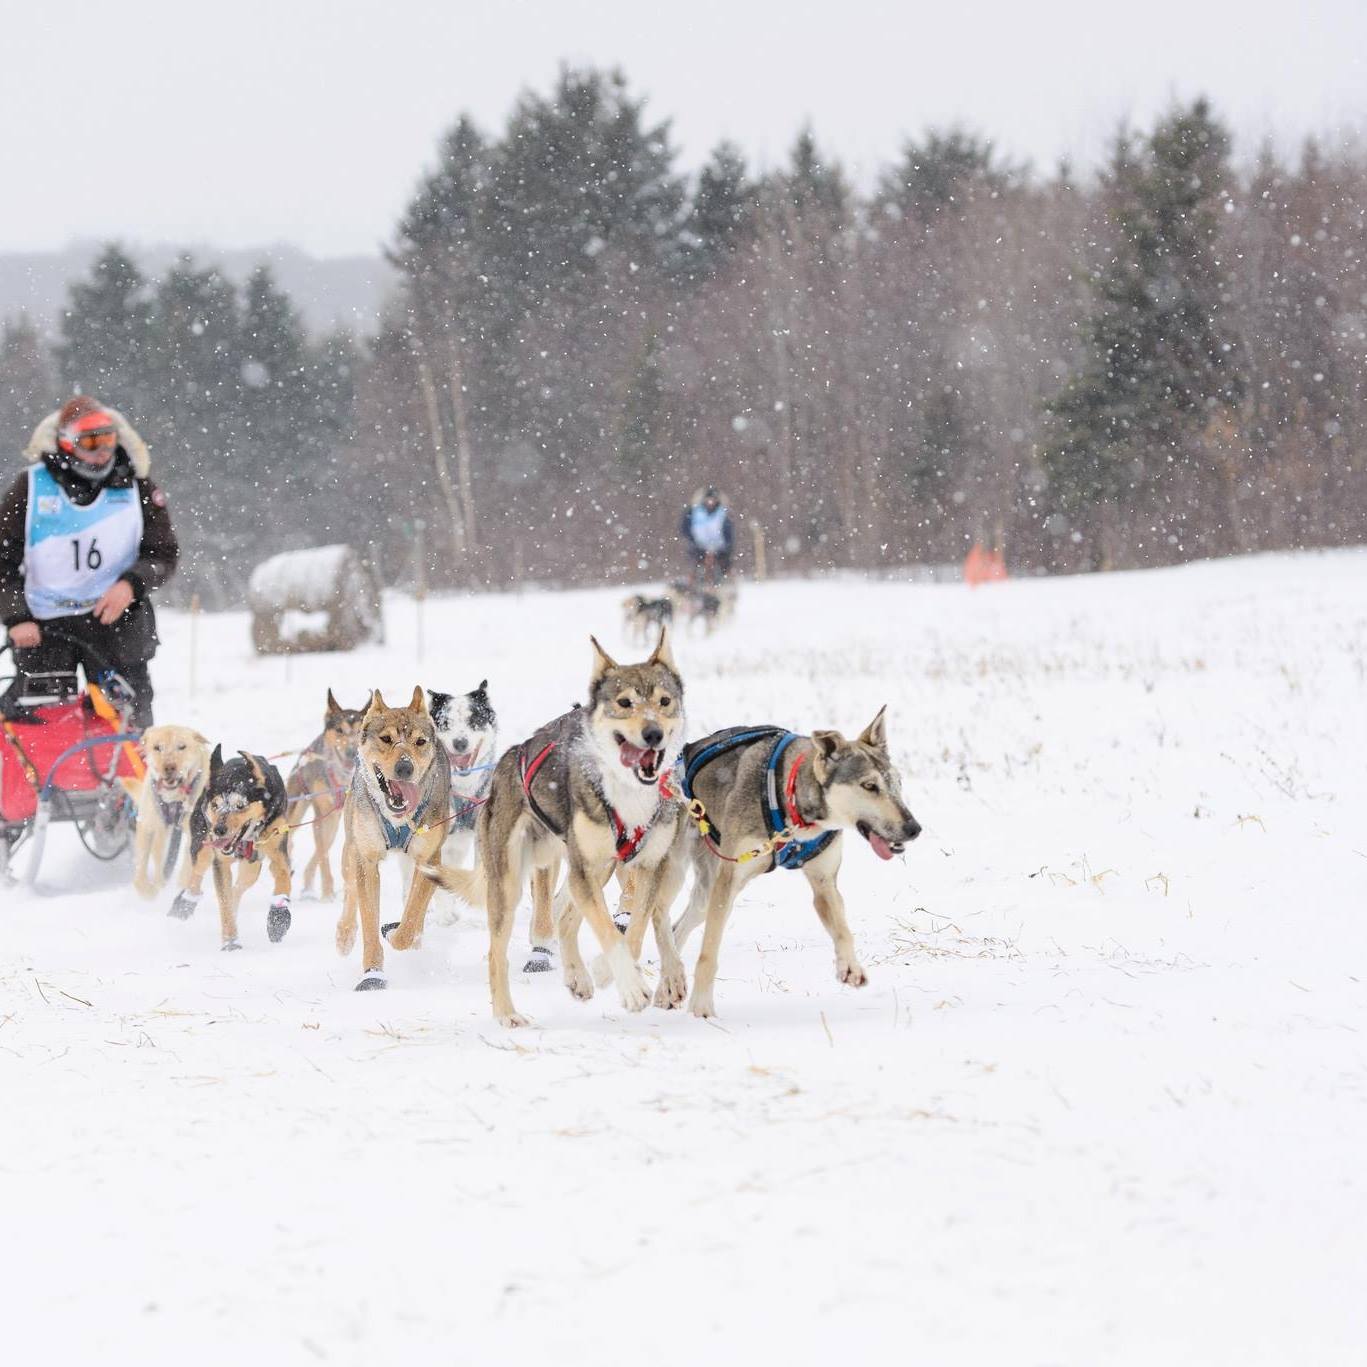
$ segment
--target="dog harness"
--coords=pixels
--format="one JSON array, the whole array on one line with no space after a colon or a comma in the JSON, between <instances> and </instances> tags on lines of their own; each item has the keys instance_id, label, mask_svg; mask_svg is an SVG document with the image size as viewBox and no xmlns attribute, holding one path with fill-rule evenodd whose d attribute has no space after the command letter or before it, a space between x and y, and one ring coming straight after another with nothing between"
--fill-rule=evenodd
<instances>
[{"instance_id":1,"label":"dog harness","mask_svg":"<svg viewBox=\"0 0 1367 1367\"><path fill-rule=\"evenodd\" d=\"M153 783L153 793L159 813L164 824L169 827L177 827L181 820L186 802L199 778L199 773L197 772L184 779L170 791L173 796L165 797L161 788Z\"/></svg>"},{"instance_id":2,"label":"dog harness","mask_svg":"<svg viewBox=\"0 0 1367 1367\"><path fill-rule=\"evenodd\" d=\"M668 787L668 769L662 771L658 786L659 800L650 820L643 826L628 828L605 794L596 784L591 785L602 803L613 828L615 852L618 861L626 865L637 856L646 837L654 827L664 806L675 799L675 795ZM519 749L519 768L523 789L532 813L548 831L563 840L566 834L553 823L532 792L532 783L538 771L551 753L557 748L558 741L549 742L528 762L526 743Z\"/></svg>"},{"instance_id":3,"label":"dog harness","mask_svg":"<svg viewBox=\"0 0 1367 1367\"><path fill-rule=\"evenodd\" d=\"M414 810L406 822L399 825L392 823L370 796L381 825L387 849L406 853L417 830L422 817L429 804L429 800L425 799Z\"/></svg>"},{"instance_id":4,"label":"dog harness","mask_svg":"<svg viewBox=\"0 0 1367 1367\"><path fill-rule=\"evenodd\" d=\"M696 743L685 748L681 788L685 802L692 803L695 799L693 785L697 775L705 766L723 755L763 740L775 739L766 762L763 795L764 814L769 837L776 837L786 829L812 825L801 817L796 800L796 781L805 756L800 756L790 772L781 803L778 776L783 756L798 734L773 726L731 728L708 742ZM799 869L823 852L839 832L827 831L809 841L790 840L772 851L773 868ZM720 853L721 832L709 816L713 853Z\"/></svg>"},{"instance_id":5,"label":"dog harness","mask_svg":"<svg viewBox=\"0 0 1367 1367\"><path fill-rule=\"evenodd\" d=\"M451 771L453 813L448 819L451 831L468 831L474 829L479 808L486 804L488 791L492 783L494 763L487 763L458 770L453 763ZM465 775L484 770L485 777L474 794L468 797L456 790L457 774Z\"/></svg>"}]
</instances>

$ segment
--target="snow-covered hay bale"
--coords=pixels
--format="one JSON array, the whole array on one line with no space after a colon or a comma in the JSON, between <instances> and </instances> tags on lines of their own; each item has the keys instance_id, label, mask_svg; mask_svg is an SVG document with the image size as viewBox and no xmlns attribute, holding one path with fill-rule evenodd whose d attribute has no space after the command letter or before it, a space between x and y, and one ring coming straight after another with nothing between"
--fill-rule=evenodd
<instances>
[{"instance_id":1,"label":"snow-covered hay bale","mask_svg":"<svg viewBox=\"0 0 1367 1367\"><path fill-rule=\"evenodd\" d=\"M257 565L250 576L248 592L254 647L259 654L349 650L363 643L383 640L382 616L379 586L372 569L351 546L339 544L278 554Z\"/></svg>"}]
</instances>

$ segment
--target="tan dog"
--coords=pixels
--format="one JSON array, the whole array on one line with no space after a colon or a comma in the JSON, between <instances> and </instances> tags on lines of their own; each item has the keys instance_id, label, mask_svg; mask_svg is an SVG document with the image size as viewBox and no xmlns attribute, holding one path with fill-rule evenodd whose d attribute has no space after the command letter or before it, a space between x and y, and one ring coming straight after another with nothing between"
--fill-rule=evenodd
<instances>
[{"instance_id":1,"label":"tan dog","mask_svg":"<svg viewBox=\"0 0 1367 1367\"><path fill-rule=\"evenodd\" d=\"M315 873L321 874L321 900L331 901L335 892L329 852L341 823L342 809L356 759L358 740L365 709L342 708L328 689L323 730L301 753L285 784L293 823L312 823L314 850L303 871L301 895L309 896Z\"/></svg>"},{"instance_id":2,"label":"tan dog","mask_svg":"<svg viewBox=\"0 0 1367 1367\"><path fill-rule=\"evenodd\" d=\"M291 925L290 894L289 828L284 783L277 769L264 758L245 752L225 762L217 745L209 760L207 782L192 812L190 824L190 854L180 890L168 914L186 920L193 914L201 894L204 875L212 867L224 951L241 949L237 934L237 910L243 896L259 878L263 860L271 865L274 891L267 918L268 937L273 943L281 941Z\"/></svg>"},{"instance_id":3,"label":"tan dog","mask_svg":"<svg viewBox=\"0 0 1367 1367\"><path fill-rule=\"evenodd\" d=\"M427 708L423 688L417 687L407 708L390 708L376 690L362 720L357 762L344 805L344 843L342 857L344 903L336 934L337 951L345 957L354 945L359 915L363 949L363 973L355 990L383 989L386 985L379 913L381 864L391 852L409 853L415 866L439 861L451 807L451 779L449 759ZM392 947L402 950L412 947L421 935L428 906L437 885L414 872L401 921L383 928Z\"/></svg>"},{"instance_id":4,"label":"tan dog","mask_svg":"<svg viewBox=\"0 0 1367 1367\"><path fill-rule=\"evenodd\" d=\"M185 726L159 725L148 728L142 735L141 746L147 768L143 779L122 778L121 783L134 799L137 807L133 884L138 893L146 899L155 896L173 874L183 838L189 829L190 816L208 780L209 744L199 732Z\"/></svg>"}]
</instances>

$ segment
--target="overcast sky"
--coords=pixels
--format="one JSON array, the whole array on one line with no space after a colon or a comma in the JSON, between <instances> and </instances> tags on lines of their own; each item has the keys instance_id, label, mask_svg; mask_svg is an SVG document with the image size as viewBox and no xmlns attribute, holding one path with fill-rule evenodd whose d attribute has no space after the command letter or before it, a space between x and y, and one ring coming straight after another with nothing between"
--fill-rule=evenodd
<instances>
[{"instance_id":1,"label":"overcast sky","mask_svg":"<svg viewBox=\"0 0 1367 1367\"><path fill-rule=\"evenodd\" d=\"M561 59L621 65L653 117L670 117L687 168L696 167L716 140L729 136L761 165L779 162L800 125L810 118L820 143L866 184L907 134L957 121L979 130L1012 156L1049 169L1062 154L1092 165L1122 116L1145 122L1174 97L1208 93L1248 150L1269 133L1291 148L1308 132L1367 128L1367 0L941 0L933 4L871 0L685 0L679 4L610 0L386 0L375 4L338 0L63 0L0 0L3 106L0 122L0 250L57 248L80 236L247 246L289 241L321 255L375 252L390 230L445 127L464 109L496 131L522 87L547 88Z\"/></svg>"}]
</instances>

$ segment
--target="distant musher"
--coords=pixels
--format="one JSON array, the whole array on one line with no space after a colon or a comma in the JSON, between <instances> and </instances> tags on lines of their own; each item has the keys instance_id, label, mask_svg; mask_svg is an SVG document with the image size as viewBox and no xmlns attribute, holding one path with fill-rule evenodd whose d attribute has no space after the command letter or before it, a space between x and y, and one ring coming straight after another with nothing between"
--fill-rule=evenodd
<instances>
[{"instance_id":1,"label":"distant musher","mask_svg":"<svg viewBox=\"0 0 1367 1367\"><path fill-rule=\"evenodd\" d=\"M692 560L691 581L695 587L716 587L729 575L734 542L734 531L731 515L718 490L711 485L696 492L691 503L685 510L681 523L681 532Z\"/></svg>"},{"instance_id":2,"label":"distant musher","mask_svg":"<svg viewBox=\"0 0 1367 1367\"><path fill-rule=\"evenodd\" d=\"M168 581L179 554L163 492L151 481L148 448L124 416L87 396L77 395L39 424L23 454L30 468L13 483L0 506L0 616L13 643L19 676L0 700L0 713L10 714L21 696L45 694L44 676L73 674L79 664L91 680L113 669L132 690L131 722L141 730L152 724L152 688L147 665L159 644L150 593Z\"/></svg>"}]
</instances>

